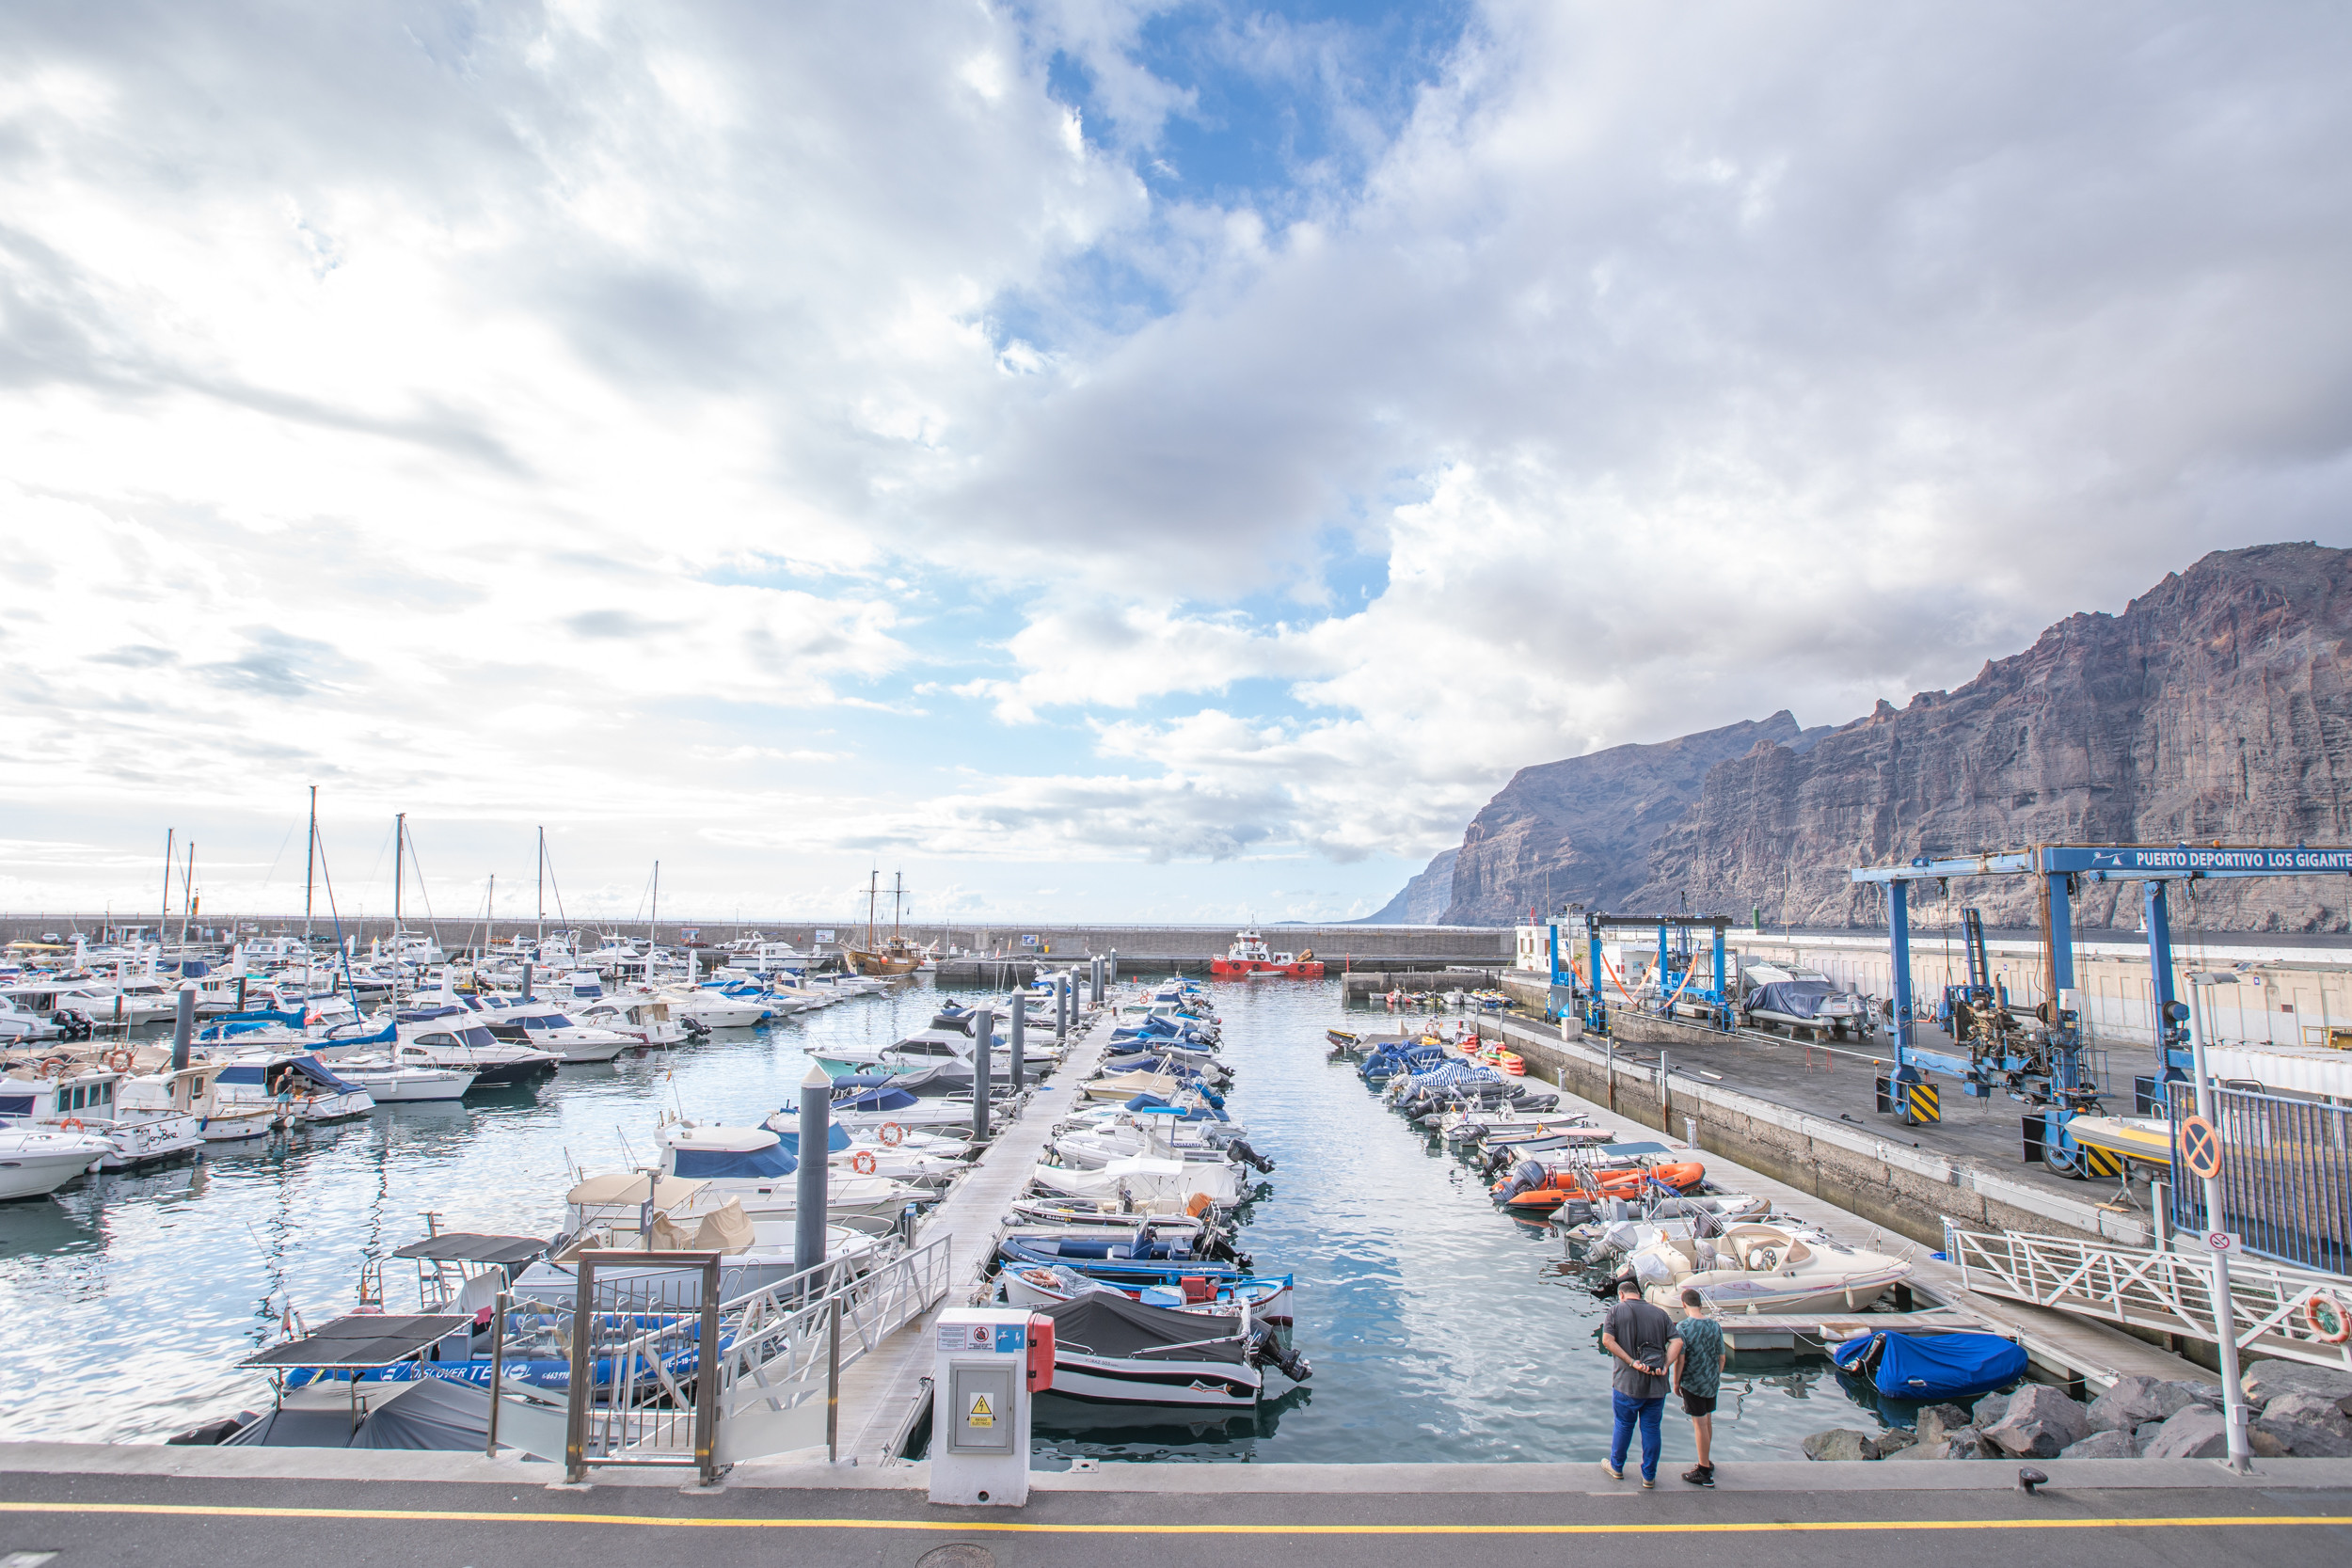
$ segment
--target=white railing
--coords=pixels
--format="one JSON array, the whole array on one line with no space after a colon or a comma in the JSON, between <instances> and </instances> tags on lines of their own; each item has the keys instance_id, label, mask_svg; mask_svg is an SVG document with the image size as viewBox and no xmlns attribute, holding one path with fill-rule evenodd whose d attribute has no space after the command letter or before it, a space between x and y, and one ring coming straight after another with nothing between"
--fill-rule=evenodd
<instances>
[{"instance_id":1,"label":"white railing","mask_svg":"<svg viewBox=\"0 0 2352 1568\"><path fill-rule=\"evenodd\" d=\"M1963 1288L1982 1294L2017 1300L2137 1328L2218 1342L2212 1296L2214 1262L2194 1253L2138 1249L2026 1233L1980 1233L1958 1229L1946 1222L1946 1257L1960 1269ZM2321 1365L2352 1367L2352 1344L2323 1341L2311 1320L2311 1302L2332 1297L2340 1314L2352 1307L2352 1279L2272 1264L2240 1255L2231 1260L2232 1330L2241 1350Z\"/></svg>"},{"instance_id":2,"label":"white railing","mask_svg":"<svg viewBox=\"0 0 2352 1568\"><path fill-rule=\"evenodd\" d=\"M717 1438L722 1464L835 1443L840 1370L876 1349L891 1333L930 1311L948 1291L949 1241L943 1238L907 1251L862 1275L841 1276L824 1295L812 1294L797 1279L728 1302L722 1310L734 1328L719 1380Z\"/></svg>"}]
</instances>

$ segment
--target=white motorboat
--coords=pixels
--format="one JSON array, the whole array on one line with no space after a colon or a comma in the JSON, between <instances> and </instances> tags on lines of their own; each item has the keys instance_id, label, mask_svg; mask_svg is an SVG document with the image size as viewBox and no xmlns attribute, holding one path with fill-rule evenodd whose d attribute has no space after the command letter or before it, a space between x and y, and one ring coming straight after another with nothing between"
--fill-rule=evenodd
<instances>
[{"instance_id":1,"label":"white motorboat","mask_svg":"<svg viewBox=\"0 0 2352 1568\"><path fill-rule=\"evenodd\" d=\"M333 1067L338 1077L364 1090L375 1104L412 1103L460 1100L476 1079L470 1069L439 1068L427 1065L403 1065L384 1056L357 1056L338 1060Z\"/></svg>"},{"instance_id":2,"label":"white motorboat","mask_svg":"<svg viewBox=\"0 0 2352 1568\"><path fill-rule=\"evenodd\" d=\"M1742 965L1740 982L1745 990L1740 1002L1741 1021L1752 1026L1779 1027L1793 1035L1844 1038L1850 1034L1867 1037L1871 1031L1871 1005L1869 999L1852 989L1842 990L1821 972L1799 966L1751 962Z\"/></svg>"},{"instance_id":3,"label":"white motorboat","mask_svg":"<svg viewBox=\"0 0 2352 1568\"><path fill-rule=\"evenodd\" d=\"M1629 1263L1647 1300L1678 1312L1681 1290L1696 1290L1716 1314L1748 1311L1795 1314L1861 1311L1912 1274L1914 1265L1905 1259L1843 1245L1820 1231L1789 1225L1746 1221L1729 1225L1718 1238L1667 1235L1629 1255Z\"/></svg>"},{"instance_id":4,"label":"white motorboat","mask_svg":"<svg viewBox=\"0 0 2352 1568\"><path fill-rule=\"evenodd\" d=\"M563 1013L546 1007L521 1004L502 1011L487 1013L483 1020L495 1038L512 1044L525 1046L555 1055L564 1065L599 1064L612 1061L625 1051L644 1049L643 1042L617 1031L579 1024Z\"/></svg>"},{"instance_id":5,"label":"white motorboat","mask_svg":"<svg viewBox=\"0 0 2352 1568\"><path fill-rule=\"evenodd\" d=\"M765 1127L701 1126L675 1119L660 1128L661 1177L707 1182L721 1198L737 1198L755 1220L789 1215L797 1212L797 1159L783 1148L779 1133ZM827 1169L826 1207L829 1217L895 1219L908 1203L927 1201L932 1195L886 1177Z\"/></svg>"},{"instance_id":6,"label":"white motorboat","mask_svg":"<svg viewBox=\"0 0 2352 1568\"><path fill-rule=\"evenodd\" d=\"M1041 1191L1089 1199L1124 1199L1142 1202L1165 1198L1185 1201L1198 1197L1220 1208L1238 1203L1241 1190L1239 1169L1228 1162L1195 1162L1137 1155L1111 1161L1096 1170L1041 1164L1033 1167L1030 1183Z\"/></svg>"},{"instance_id":7,"label":"white motorboat","mask_svg":"<svg viewBox=\"0 0 2352 1568\"><path fill-rule=\"evenodd\" d=\"M781 1015L779 1007L771 1002L753 997L738 997L708 986L680 987L662 987L660 996L668 1003L675 1017L707 1029L749 1027Z\"/></svg>"},{"instance_id":8,"label":"white motorboat","mask_svg":"<svg viewBox=\"0 0 2352 1568\"><path fill-rule=\"evenodd\" d=\"M1252 1350L1254 1331L1248 1307L1232 1314L1203 1315L1143 1305L1117 1292L1089 1291L1037 1308L1055 1322L1055 1369L1051 1398L1097 1403L1178 1406L1189 1410L1238 1410L1255 1405L1263 1382Z\"/></svg>"},{"instance_id":9,"label":"white motorboat","mask_svg":"<svg viewBox=\"0 0 2352 1568\"><path fill-rule=\"evenodd\" d=\"M0 1126L0 1201L45 1196L87 1172L98 1170L114 1149L110 1141L89 1132L33 1131L19 1125Z\"/></svg>"},{"instance_id":10,"label":"white motorboat","mask_svg":"<svg viewBox=\"0 0 2352 1568\"><path fill-rule=\"evenodd\" d=\"M690 1030L683 1020L674 1017L670 1001L645 993L630 991L570 1009L582 1025L603 1029L629 1037L647 1049L665 1049L681 1045L690 1038Z\"/></svg>"},{"instance_id":11,"label":"white motorboat","mask_svg":"<svg viewBox=\"0 0 2352 1568\"><path fill-rule=\"evenodd\" d=\"M341 1078L308 1052L261 1053L215 1059L206 1115L209 1121L244 1121L257 1111L293 1126L333 1123L363 1117L374 1108L368 1091ZM212 1128L206 1127L206 1137L212 1141Z\"/></svg>"},{"instance_id":12,"label":"white motorboat","mask_svg":"<svg viewBox=\"0 0 2352 1568\"><path fill-rule=\"evenodd\" d=\"M185 1079L201 1079L203 1069L187 1069L175 1104L169 1074L149 1077L131 1075L132 1053L119 1048L101 1061L56 1065L46 1077L15 1070L0 1081L0 1124L24 1131L84 1132L105 1139L113 1152L101 1160L105 1170L125 1170L180 1156L200 1148L200 1114L187 1103Z\"/></svg>"},{"instance_id":13,"label":"white motorboat","mask_svg":"<svg viewBox=\"0 0 2352 1568\"><path fill-rule=\"evenodd\" d=\"M429 1066L475 1072L474 1088L512 1085L532 1082L554 1071L560 1059L550 1053L497 1039L488 1027L453 1008L454 1017L443 1017L439 1008L421 1022L402 1022L397 1027L395 1060L402 1066ZM314 1053L330 1063L347 1055L373 1055L389 1043L372 1036L321 1046Z\"/></svg>"}]
</instances>

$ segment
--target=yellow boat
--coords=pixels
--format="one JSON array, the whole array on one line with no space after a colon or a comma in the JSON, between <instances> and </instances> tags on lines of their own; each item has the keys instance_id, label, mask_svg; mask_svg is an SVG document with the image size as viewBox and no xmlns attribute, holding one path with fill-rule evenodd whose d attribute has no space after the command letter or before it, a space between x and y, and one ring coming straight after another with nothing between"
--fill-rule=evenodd
<instances>
[{"instance_id":1,"label":"yellow boat","mask_svg":"<svg viewBox=\"0 0 2352 1568\"><path fill-rule=\"evenodd\" d=\"M2076 1143L2142 1162L2170 1166L2171 1160L2171 1134L2169 1123L2164 1119L2093 1116L2074 1117L2064 1125Z\"/></svg>"}]
</instances>

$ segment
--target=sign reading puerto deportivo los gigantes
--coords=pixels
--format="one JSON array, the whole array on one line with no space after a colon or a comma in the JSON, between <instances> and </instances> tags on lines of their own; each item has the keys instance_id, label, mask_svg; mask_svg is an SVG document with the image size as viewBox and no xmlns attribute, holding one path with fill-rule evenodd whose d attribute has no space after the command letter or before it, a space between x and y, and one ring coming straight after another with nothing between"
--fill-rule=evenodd
<instances>
[{"instance_id":1,"label":"sign reading puerto deportivo los gigantes","mask_svg":"<svg viewBox=\"0 0 2352 1568\"><path fill-rule=\"evenodd\" d=\"M2352 847L2199 847L2180 846L2171 847L2059 848L2043 851L2043 871L2087 871L2187 874L2209 873L2274 874L2352 872Z\"/></svg>"}]
</instances>

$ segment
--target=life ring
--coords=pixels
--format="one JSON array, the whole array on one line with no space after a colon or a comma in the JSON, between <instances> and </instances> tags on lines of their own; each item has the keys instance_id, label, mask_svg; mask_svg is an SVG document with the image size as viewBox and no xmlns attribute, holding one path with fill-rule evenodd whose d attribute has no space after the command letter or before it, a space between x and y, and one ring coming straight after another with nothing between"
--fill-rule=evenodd
<instances>
[{"instance_id":1,"label":"life ring","mask_svg":"<svg viewBox=\"0 0 2352 1568\"><path fill-rule=\"evenodd\" d=\"M61 1130L78 1132L85 1131L87 1126L81 1117L68 1117L60 1121L57 1125Z\"/></svg>"},{"instance_id":2,"label":"life ring","mask_svg":"<svg viewBox=\"0 0 2352 1568\"><path fill-rule=\"evenodd\" d=\"M2313 1338L2320 1343L2339 1344L2352 1338L2352 1314L2339 1298L2327 1291L2314 1291L2304 1303L2303 1315Z\"/></svg>"},{"instance_id":3,"label":"life ring","mask_svg":"<svg viewBox=\"0 0 2352 1568\"><path fill-rule=\"evenodd\" d=\"M68 1063L62 1058L52 1057L42 1062L40 1067L39 1073L41 1078L53 1080L62 1077Z\"/></svg>"},{"instance_id":4,"label":"life ring","mask_svg":"<svg viewBox=\"0 0 2352 1568\"><path fill-rule=\"evenodd\" d=\"M877 1159L871 1150L859 1150L854 1153L850 1163L852 1170L861 1175L872 1175L877 1167Z\"/></svg>"},{"instance_id":5,"label":"life ring","mask_svg":"<svg viewBox=\"0 0 2352 1568\"><path fill-rule=\"evenodd\" d=\"M134 1053L126 1049L118 1049L106 1054L105 1064L110 1069L119 1072L128 1072L135 1064Z\"/></svg>"},{"instance_id":6,"label":"life ring","mask_svg":"<svg viewBox=\"0 0 2352 1568\"><path fill-rule=\"evenodd\" d=\"M895 1148L901 1144L905 1135L905 1130L894 1121L883 1123L879 1132L880 1140L886 1146Z\"/></svg>"}]
</instances>

